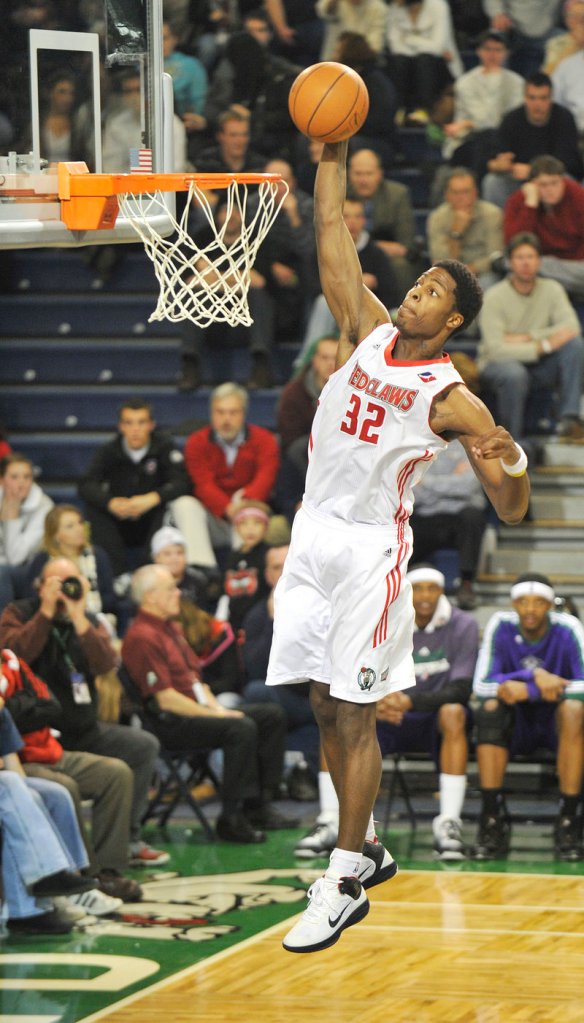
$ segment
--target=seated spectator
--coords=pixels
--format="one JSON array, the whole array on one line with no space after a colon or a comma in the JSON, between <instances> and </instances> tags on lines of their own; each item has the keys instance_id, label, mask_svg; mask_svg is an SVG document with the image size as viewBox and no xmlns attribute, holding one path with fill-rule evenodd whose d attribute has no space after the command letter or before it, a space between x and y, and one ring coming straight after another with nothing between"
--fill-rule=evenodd
<instances>
[{"instance_id":1,"label":"seated spectator","mask_svg":"<svg viewBox=\"0 0 584 1023\"><path fill-rule=\"evenodd\" d=\"M386 73L377 53L358 31L343 31L338 38L333 59L354 69L362 78L367 88L369 96L369 110L364 123L357 133L349 140L349 151L352 153L364 148L378 153L386 169L390 169L396 160L396 154L399 150L399 140L395 124L397 109L397 94L390 78Z\"/></svg>"},{"instance_id":2,"label":"seated spectator","mask_svg":"<svg viewBox=\"0 0 584 1023\"><path fill-rule=\"evenodd\" d=\"M291 165L283 160L272 160L263 167L266 173L281 174L280 192L288 185L288 191L276 220L261 247L254 265L252 286L254 323L250 329L250 347L254 361L248 387L268 387L273 384L272 365L272 353L276 340L297 341L303 336L311 303L318 292L312 197L298 189ZM256 212L256 200L252 195L249 206L251 216Z\"/></svg>"},{"instance_id":3,"label":"seated spectator","mask_svg":"<svg viewBox=\"0 0 584 1023\"><path fill-rule=\"evenodd\" d=\"M267 155L250 148L251 133L249 113L229 108L217 116L216 127L216 142L200 151L196 158L196 172L245 172L262 171Z\"/></svg>"},{"instance_id":4,"label":"seated spectator","mask_svg":"<svg viewBox=\"0 0 584 1023\"><path fill-rule=\"evenodd\" d=\"M74 562L88 582L90 587L87 597L87 609L93 614L104 612L116 614L118 610L118 600L113 588L113 575L109 557L103 548L93 546L89 541L89 525L84 519L79 509L73 505L62 504L52 507L45 518L42 549L29 564L27 574L27 596L32 596L34 592L34 584L47 561L52 558L64 557Z\"/></svg>"},{"instance_id":5,"label":"seated spectator","mask_svg":"<svg viewBox=\"0 0 584 1023\"><path fill-rule=\"evenodd\" d=\"M277 408L277 426L282 453L282 461L277 483L278 502L291 522L302 497L306 473L308 466L308 445L312 423L322 389L335 369L338 338L325 336L316 341L310 361L288 382L281 393Z\"/></svg>"},{"instance_id":6,"label":"seated spectator","mask_svg":"<svg viewBox=\"0 0 584 1023\"><path fill-rule=\"evenodd\" d=\"M11 649L3 649L1 656L2 675L5 681L4 699L12 717L18 724L23 744L19 755L30 787L47 797L57 787L66 792L74 807L80 832L86 847L91 871L96 876L99 889L117 902L114 908L119 907L119 901L138 901L141 897L141 889L137 883L119 873L128 865L129 814L132 796L132 776L128 767L119 760L75 752L65 752L53 732L61 722L61 707L42 680ZM86 829L82 807L82 799L93 800L91 833Z\"/></svg>"},{"instance_id":7,"label":"seated spectator","mask_svg":"<svg viewBox=\"0 0 584 1023\"><path fill-rule=\"evenodd\" d=\"M16 453L9 453L0 460L0 610L17 596L23 596L28 564L41 545L45 518L54 503L33 480L33 463L26 456Z\"/></svg>"},{"instance_id":8,"label":"seated spectator","mask_svg":"<svg viewBox=\"0 0 584 1023\"><path fill-rule=\"evenodd\" d=\"M151 551L152 561L169 569L184 598L207 612L214 611L222 591L221 577L219 571L214 569L207 569L187 564L187 541L179 529L171 526L164 526L153 535L151 542Z\"/></svg>"},{"instance_id":9,"label":"seated spectator","mask_svg":"<svg viewBox=\"0 0 584 1023\"><path fill-rule=\"evenodd\" d=\"M75 920L91 913L92 917L110 915L122 906L122 900L110 897L94 886L99 882L88 874L89 861L71 796L63 785L44 779L26 777L18 755L24 744L8 710L0 697L0 756L4 767L0 774L0 828L3 837L2 866L3 891L8 913L8 929L20 933L58 933L54 928L63 926L63 933L71 929Z\"/></svg>"},{"instance_id":10,"label":"seated spectator","mask_svg":"<svg viewBox=\"0 0 584 1023\"><path fill-rule=\"evenodd\" d=\"M484 10L491 20L490 27L508 35L510 47L510 67L525 77L536 72L542 63L545 44L556 30L557 14L561 0L529 0L528 5L522 0L483 0Z\"/></svg>"},{"instance_id":11,"label":"seated spectator","mask_svg":"<svg viewBox=\"0 0 584 1023\"><path fill-rule=\"evenodd\" d=\"M485 498L482 486L474 474L463 449L458 441L453 440L416 487L414 511L410 521L414 536L411 566L427 561L441 548L456 548L459 554L460 568L460 584L457 594L458 607L469 612L477 606L477 598L473 588L478 569L482 538L486 527Z\"/></svg>"},{"instance_id":12,"label":"seated spectator","mask_svg":"<svg viewBox=\"0 0 584 1023\"><path fill-rule=\"evenodd\" d=\"M529 179L506 202L504 214L504 229L506 242L520 232L532 232L539 239L541 250L540 274L559 282L575 300L584 300L584 187L566 176L564 164L554 157L543 155L531 161Z\"/></svg>"},{"instance_id":13,"label":"seated spectator","mask_svg":"<svg viewBox=\"0 0 584 1023\"><path fill-rule=\"evenodd\" d=\"M107 760L107 764L123 768L117 788L127 783L125 765L130 768L130 792L133 778L133 798L128 818L115 842L120 842L125 835L128 844L117 852L117 862L103 864L118 868L128 862L128 852L132 866L158 866L168 861L168 854L150 848L141 838L141 823L148 801L148 794L159 749L158 741L148 732L123 725L98 720L98 694L95 677L106 673L118 663L107 630L85 609L89 585L73 562L60 558L47 562L42 571L38 597L10 603L0 618L0 644L24 659L49 688L60 704L59 729L63 748L69 753L91 753ZM33 754L29 760L41 760L31 772L47 777L45 763L50 763L49 778L55 769L46 753L36 758ZM18 715L12 711L18 729L23 732ZM72 776L81 786L85 782L75 772ZM51 760L59 762L62 749ZM73 771L80 761L73 756ZM70 587L74 579L78 586Z\"/></svg>"},{"instance_id":14,"label":"seated spectator","mask_svg":"<svg viewBox=\"0 0 584 1023\"><path fill-rule=\"evenodd\" d=\"M253 703L278 703L286 714L288 733L288 748L299 749L316 770L317 753L319 746L319 733L309 701L308 685L303 683L289 686L269 687L265 685L273 631L274 605L274 593L276 585L282 573L289 545L268 547L265 553L264 578L268 588L268 596L254 603L243 619L243 639L242 650L246 679L243 689L244 698Z\"/></svg>"},{"instance_id":15,"label":"seated spectator","mask_svg":"<svg viewBox=\"0 0 584 1023\"><path fill-rule=\"evenodd\" d=\"M163 24L163 43L164 71L172 77L175 113L181 120L186 131L189 156L193 159L196 152L197 142L208 127L204 112L208 88L207 72L202 62L196 58L181 52L176 48L179 44L179 34L171 21L164 19Z\"/></svg>"},{"instance_id":16,"label":"seated spectator","mask_svg":"<svg viewBox=\"0 0 584 1023\"><path fill-rule=\"evenodd\" d=\"M251 328L240 325L233 327L220 323L212 323L204 327L188 319L181 322L181 355L182 369L177 385L179 391L187 392L195 390L200 386L202 377L202 365L205 351L236 344L249 347L253 365L252 376L256 367L266 372L270 365L269 350L258 324L266 318L262 308L265 279L252 267L250 275L250 288L248 294L248 303L253 322ZM215 278L214 262L220 259L222 267L225 262L224 252L240 241L242 228L241 211L235 207L230 209L226 197L218 198L213 210L213 223L193 221L191 236L194 246L205 253L196 261L195 268L205 274L206 280L213 282ZM222 243L217 243L216 238L220 232Z\"/></svg>"},{"instance_id":17,"label":"seated spectator","mask_svg":"<svg viewBox=\"0 0 584 1023\"><path fill-rule=\"evenodd\" d=\"M233 539L233 519L243 498L269 503L279 468L279 452L277 440L270 431L246 422L248 395L244 388L230 381L213 390L210 400L210 424L191 434L186 441L185 450L186 467L192 482L194 498L175 505L176 524L196 552L191 562L201 566L217 567L215 548L231 548Z\"/></svg>"},{"instance_id":18,"label":"seated spectator","mask_svg":"<svg viewBox=\"0 0 584 1023\"><path fill-rule=\"evenodd\" d=\"M142 108L142 82L139 70L132 67L126 67L114 78L112 92L105 105L104 116L102 159L103 171L125 173L130 171L130 150L142 148L145 144ZM187 158L187 138L185 126L176 113L173 117L173 170L177 172L189 169Z\"/></svg>"},{"instance_id":19,"label":"seated spectator","mask_svg":"<svg viewBox=\"0 0 584 1023\"><path fill-rule=\"evenodd\" d=\"M274 830L296 825L280 814L272 805L273 796L278 790L283 764L286 726L284 713L276 706L246 706L245 711L223 708L207 685L201 682L199 662L175 621L179 613L180 592L168 570L158 565L141 567L133 577L132 594L139 611L127 632L122 647L123 661L144 702L149 722L166 750L223 749L224 760L222 794L222 810L216 825L218 836L228 842L257 843L265 840L264 829Z\"/></svg>"},{"instance_id":20,"label":"seated spectator","mask_svg":"<svg viewBox=\"0 0 584 1023\"><path fill-rule=\"evenodd\" d=\"M539 389L551 394L554 388L558 389L557 411L560 420L558 431L565 437L581 440L584 436L584 427L580 421L580 409L584 348L579 320L563 287L557 282L539 277L540 248L537 236L527 233L521 233L512 238L507 248L507 256L510 268L508 276L486 292L480 318L481 340L478 353L481 386L494 394L497 410L497 421L518 438L525 436L525 409L529 393Z\"/></svg>"},{"instance_id":21,"label":"seated spectator","mask_svg":"<svg viewBox=\"0 0 584 1023\"><path fill-rule=\"evenodd\" d=\"M114 587L119 596L123 596L129 587L129 570L133 564L147 562L151 536L161 527L173 501L189 492L189 484L182 453L167 434L158 429L149 404L138 398L125 401L119 408L118 435L97 451L87 471L80 481L78 491L85 504L93 542L107 551L115 577Z\"/></svg>"},{"instance_id":22,"label":"seated spectator","mask_svg":"<svg viewBox=\"0 0 584 1023\"><path fill-rule=\"evenodd\" d=\"M362 271L364 285L372 291L387 308L395 307L401 301L391 259L371 238L365 227L366 221L364 205L360 199L346 197L343 208L343 218L347 228L355 244ZM310 314L302 346L295 362L297 366L302 364L304 358L316 339L335 333L338 327L323 294L319 294L314 301Z\"/></svg>"},{"instance_id":23,"label":"seated spectator","mask_svg":"<svg viewBox=\"0 0 584 1023\"><path fill-rule=\"evenodd\" d=\"M443 127L446 138L442 148L442 156L451 163L470 168L480 182L486 171L486 162L491 153L494 133L505 115L522 103L525 82L522 77L505 67L509 52L506 36L492 29L488 29L479 38L476 50L479 61L478 65L461 75L454 83L454 119Z\"/></svg>"},{"instance_id":24,"label":"seated spectator","mask_svg":"<svg viewBox=\"0 0 584 1023\"><path fill-rule=\"evenodd\" d=\"M315 7L317 13L323 20L325 26L323 43L320 57L320 61L340 60L338 53L338 44L342 35L348 33L361 35L373 56L379 56L384 52L387 15L387 8L383 0L317 0Z\"/></svg>"},{"instance_id":25,"label":"seated spectator","mask_svg":"<svg viewBox=\"0 0 584 1023\"><path fill-rule=\"evenodd\" d=\"M416 230L413 206L408 187L403 183L386 179L383 172L382 161L375 151L362 149L349 156L347 196L361 200L364 206L366 219L365 226L375 244L390 258L400 301L423 269L416 237Z\"/></svg>"},{"instance_id":26,"label":"seated spectator","mask_svg":"<svg viewBox=\"0 0 584 1023\"><path fill-rule=\"evenodd\" d=\"M0 831L2 839L2 852L1 865L7 929L11 935L22 935L68 934L73 928L74 922L69 914L54 905L51 898L89 890L94 882L71 869L71 862L61 836L56 831L22 778L12 771L4 770L0 772Z\"/></svg>"},{"instance_id":27,"label":"seated spectator","mask_svg":"<svg viewBox=\"0 0 584 1023\"><path fill-rule=\"evenodd\" d=\"M390 53L388 68L398 94L398 102L406 122L428 123L432 110L442 94L464 70L456 45L449 7L446 0L423 0L413 3L409 0L393 0L389 5L387 25L387 42Z\"/></svg>"},{"instance_id":28,"label":"seated spectator","mask_svg":"<svg viewBox=\"0 0 584 1023\"><path fill-rule=\"evenodd\" d=\"M322 19L316 13L316 0L265 0L265 7L274 30L275 37L272 45L275 51L285 56L304 67L318 62L321 49L324 30Z\"/></svg>"},{"instance_id":29,"label":"seated spectator","mask_svg":"<svg viewBox=\"0 0 584 1023\"><path fill-rule=\"evenodd\" d=\"M523 105L509 112L502 120L493 143L493 155L487 164L488 172L482 180L482 195L484 199L502 207L511 194L519 188L530 176L531 160L538 156L546 154L552 155L563 162L569 174L578 179L582 178L584 170L578 142L578 130L573 116L564 106L552 101L552 82L548 75L538 72L526 79Z\"/></svg>"},{"instance_id":30,"label":"seated spectator","mask_svg":"<svg viewBox=\"0 0 584 1023\"><path fill-rule=\"evenodd\" d=\"M314 191L316 172L324 144L317 140L298 135L295 148L294 165L298 185L301 190L312 196Z\"/></svg>"},{"instance_id":31,"label":"seated spectator","mask_svg":"<svg viewBox=\"0 0 584 1023\"><path fill-rule=\"evenodd\" d=\"M181 44L200 59L210 76L213 71L231 33L237 29L239 22L238 4L234 4L229 0L189 0L184 35L181 39Z\"/></svg>"},{"instance_id":32,"label":"seated spectator","mask_svg":"<svg viewBox=\"0 0 584 1023\"><path fill-rule=\"evenodd\" d=\"M461 817L466 787L468 748L469 713L467 709L478 652L478 625L471 615L451 605L444 593L445 577L430 565L419 565L410 570L407 577L412 586L415 617L414 642L415 687L405 691L392 693L377 703L378 735L382 753L427 752L434 757L440 772L440 813L433 821L434 849L439 859L459 860L465 857Z\"/></svg>"},{"instance_id":33,"label":"seated spectator","mask_svg":"<svg viewBox=\"0 0 584 1023\"><path fill-rule=\"evenodd\" d=\"M242 626L244 617L253 606L267 596L268 586L264 576L264 570L267 548L265 541L271 510L268 505L260 501L244 500L239 504L231 520L236 537L237 549L231 551L228 557L224 577L224 591L229 600L228 619L236 634Z\"/></svg>"},{"instance_id":34,"label":"seated spectator","mask_svg":"<svg viewBox=\"0 0 584 1023\"><path fill-rule=\"evenodd\" d=\"M7 436L7 430L3 423L0 422L0 466L4 458L12 452L12 449Z\"/></svg>"},{"instance_id":35,"label":"seated spectator","mask_svg":"<svg viewBox=\"0 0 584 1023\"><path fill-rule=\"evenodd\" d=\"M556 753L560 803L554 831L554 848L557 859L574 862L583 859L581 814L582 766L584 759L584 635L580 623L571 615L554 611L554 591L548 577L531 572L517 577L510 593L513 610L496 612L486 625L474 677L473 691L480 704L475 713L477 729L477 755L482 802L474 858L481 860L506 858L510 848L511 824L503 792L505 773L509 759L519 754L530 755L542 747Z\"/></svg>"},{"instance_id":36,"label":"seated spectator","mask_svg":"<svg viewBox=\"0 0 584 1023\"><path fill-rule=\"evenodd\" d=\"M552 80L556 101L568 110L574 118L579 134L581 143L584 136L584 31L580 25L579 32L580 46L577 52L561 61L552 74Z\"/></svg>"},{"instance_id":37,"label":"seated spectator","mask_svg":"<svg viewBox=\"0 0 584 1023\"><path fill-rule=\"evenodd\" d=\"M454 259L462 261L478 278L484 291L499 280L491 268L494 258L500 257L503 249L503 218L501 210L493 204L480 199L475 178L471 171L463 167L454 167L448 172L445 194L445 201L430 213L427 224L428 247L431 261L435 262L444 259Z\"/></svg>"},{"instance_id":38,"label":"seated spectator","mask_svg":"<svg viewBox=\"0 0 584 1023\"><path fill-rule=\"evenodd\" d=\"M541 70L551 76L562 61L566 58L572 56L584 47L584 0L565 0L563 5L564 19L567 31L553 35L548 40L546 44L543 64Z\"/></svg>"},{"instance_id":39,"label":"seated spectator","mask_svg":"<svg viewBox=\"0 0 584 1023\"><path fill-rule=\"evenodd\" d=\"M221 113L229 109L240 111L250 117L251 145L269 156L290 158L295 132L288 110L288 95L294 80L301 70L301 66L274 53L269 49L272 36L271 25L265 12L259 7L247 12L243 18L243 31L234 33L227 42L223 55L213 73L205 113L208 122L214 128Z\"/></svg>"},{"instance_id":40,"label":"seated spectator","mask_svg":"<svg viewBox=\"0 0 584 1023\"><path fill-rule=\"evenodd\" d=\"M55 69L43 83L40 94L39 126L40 156L51 165L63 161L86 161L88 156L84 143L83 133L79 128L75 109L77 90L77 79L65 69ZM28 152L32 147L32 136L26 135L17 141L17 152Z\"/></svg>"}]
</instances>

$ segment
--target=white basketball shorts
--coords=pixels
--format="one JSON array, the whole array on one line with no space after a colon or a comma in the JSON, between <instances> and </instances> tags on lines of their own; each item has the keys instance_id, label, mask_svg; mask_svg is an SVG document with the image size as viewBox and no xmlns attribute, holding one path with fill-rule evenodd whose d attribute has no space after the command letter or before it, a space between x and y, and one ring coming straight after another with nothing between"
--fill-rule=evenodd
<instances>
[{"instance_id":1,"label":"white basketball shorts","mask_svg":"<svg viewBox=\"0 0 584 1023\"><path fill-rule=\"evenodd\" d=\"M332 696L354 703L376 702L388 693L408 688L416 683L412 654L414 618L411 585L405 577L411 549L411 531L406 527L404 539L398 540L398 531L392 526L349 525L304 506L295 516L290 549L274 597L274 632L266 684L275 685L315 680L329 685Z\"/></svg>"}]
</instances>

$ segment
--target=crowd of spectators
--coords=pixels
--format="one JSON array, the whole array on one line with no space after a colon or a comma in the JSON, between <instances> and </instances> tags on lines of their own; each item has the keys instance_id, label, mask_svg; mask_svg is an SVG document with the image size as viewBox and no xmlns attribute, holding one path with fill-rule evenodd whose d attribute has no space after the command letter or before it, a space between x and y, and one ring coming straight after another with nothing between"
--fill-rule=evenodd
<instances>
[{"instance_id":1,"label":"crowd of spectators","mask_svg":"<svg viewBox=\"0 0 584 1023\"><path fill-rule=\"evenodd\" d=\"M78 504L56 505L34 480L31 461L5 447L0 468L0 645L18 679L3 695L22 739L6 741L28 779L56 780L68 790L80 839L68 858L55 854L52 874L68 875L45 888L33 862L19 880L27 898L8 909L16 931L63 933L69 920L34 895L103 893L87 901L97 915L141 896L139 884L123 875L128 865L157 865L169 858L142 840L141 822L160 747L223 750L223 783L217 833L225 842L264 842L266 830L296 825L276 809L286 749L299 749L318 773L327 812L298 847L300 856L319 855L335 844L335 818L306 691L272 692L263 685L272 630L274 588L283 568L293 516L300 501L312 415L334 365L337 329L317 285L311 194L320 145L300 138L287 115L287 93L299 69L320 59L339 59L361 72L373 97L369 117L351 143L344 217L360 256L364 281L390 309L397 306L429 259L459 258L478 274L486 294L480 322L468 339L477 345L477 375L485 397L515 437L525 436L525 406L530 390L543 389L555 400L559 434L578 441L584 437L580 414L584 344L575 304L583 300L584 3L535 1L526 21L524 2L485 0L472 17L455 0L266 0L265 4L165 3L164 60L175 91L175 169L279 172L289 193L252 271L250 304L255 324L237 335L253 356L248 384L220 381L211 393L208 424L193 431L183 447L156 425L154 409L139 397L122 402L115 436L98 450L78 484ZM433 825L436 854L458 860L468 852L461 826L473 708L477 718L482 812L473 854L481 860L509 852L510 824L501 789L508 757L539 744L561 757L560 802L553 846L559 859L582 860L581 774L567 765L566 749L583 746L584 635L577 619L557 612L550 580L533 574L515 581L511 608L489 624L481 652L472 610L486 510L465 479L454 447L426 478L413 522L417 556L411 570L416 618L415 647L418 690L385 699L379 707L379 735L384 752L419 750L434 755L440 779L440 812ZM57 68L44 101L41 137L47 159L83 158L88 141L76 79ZM129 148L140 141L140 76L129 66L116 76L105 107L104 156L111 169L125 170ZM30 27L88 28L92 5L25 0L14 5L1 51L13 68ZM408 185L397 179L404 161L398 130L419 125L442 158L433 161L432 209L421 231ZM275 433L248 421L249 390L273 384L273 353L282 338L298 343L296 368L274 407ZM223 344L223 328L184 326L180 390L195 391L202 379L206 344ZM446 597L444 575L424 562L442 545L459 547L459 608ZM130 728L116 675L123 666L135 688L146 728ZM25 127L2 92L0 133L24 141ZM237 211L226 225L226 207L216 204L217 227L238 233ZM25 783L13 783L5 804L32 799ZM80 807L85 798L94 799L90 829ZM15 861L3 853L3 872L16 876ZM460 54L479 61L466 70ZM0 824L8 819L0 792ZM193 236L209 229L194 221ZM537 645L539 668L529 661Z\"/></svg>"}]
</instances>

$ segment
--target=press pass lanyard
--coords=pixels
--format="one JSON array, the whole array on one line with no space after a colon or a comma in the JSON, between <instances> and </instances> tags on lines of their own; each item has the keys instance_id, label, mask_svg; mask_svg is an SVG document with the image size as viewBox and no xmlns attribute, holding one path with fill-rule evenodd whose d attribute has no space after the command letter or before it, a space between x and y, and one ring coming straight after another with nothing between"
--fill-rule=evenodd
<instances>
[{"instance_id":1,"label":"press pass lanyard","mask_svg":"<svg viewBox=\"0 0 584 1023\"><path fill-rule=\"evenodd\" d=\"M57 628L53 626L51 631L54 638L60 647L71 684L73 699L76 704L91 704L91 694L87 682L83 673L77 670L67 649L66 642Z\"/></svg>"}]
</instances>

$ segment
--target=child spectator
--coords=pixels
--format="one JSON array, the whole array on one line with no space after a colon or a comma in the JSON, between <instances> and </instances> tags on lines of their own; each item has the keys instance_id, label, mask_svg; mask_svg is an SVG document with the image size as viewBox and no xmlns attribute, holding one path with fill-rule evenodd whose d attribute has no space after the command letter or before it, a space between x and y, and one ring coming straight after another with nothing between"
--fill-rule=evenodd
<instances>
[{"instance_id":1,"label":"child spectator","mask_svg":"<svg viewBox=\"0 0 584 1023\"><path fill-rule=\"evenodd\" d=\"M229 599L229 620L235 632L241 627L246 614L257 601L268 598L269 588L264 578L264 571L266 547L265 539L270 517L270 508L261 501L243 500L232 521L235 531L241 543L239 549L230 552L224 579L224 590Z\"/></svg>"}]
</instances>

